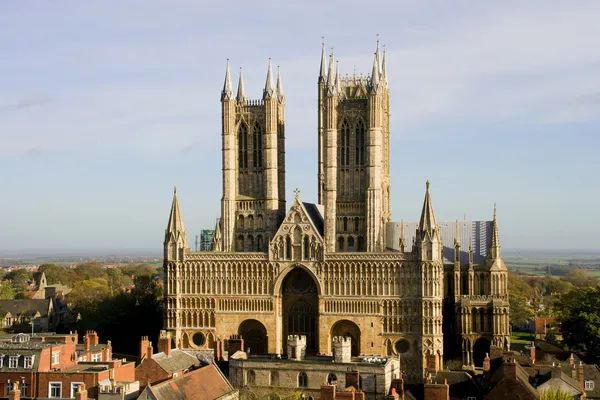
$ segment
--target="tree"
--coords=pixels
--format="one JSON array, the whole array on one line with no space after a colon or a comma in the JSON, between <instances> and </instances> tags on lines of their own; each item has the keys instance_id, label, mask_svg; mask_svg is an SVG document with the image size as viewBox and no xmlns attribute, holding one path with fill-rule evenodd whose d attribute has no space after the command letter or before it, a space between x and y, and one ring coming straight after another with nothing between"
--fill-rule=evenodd
<instances>
[{"instance_id":1,"label":"tree","mask_svg":"<svg viewBox=\"0 0 600 400\"><path fill-rule=\"evenodd\" d=\"M557 389L551 388L540 393L540 400L572 400L574 397L560 389L561 388Z\"/></svg>"},{"instance_id":2,"label":"tree","mask_svg":"<svg viewBox=\"0 0 600 400\"><path fill-rule=\"evenodd\" d=\"M572 290L566 295L556 305L558 313L558 319L562 324L561 328L563 337L563 342L571 349L585 353L591 359L595 362L600 361L600 284L594 288L580 288Z\"/></svg>"},{"instance_id":3,"label":"tree","mask_svg":"<svg viewBox=\"0 0 600 400\"><path fill-rule=\"evenodd\" d=\"M534 318L534 311L532 306L528 305L529 300L533 294L533 290L531 286L529 286L524 278L516 274L509 272L508 279L509 294L510 312L510 318L511 324L523 324L528 322Z\"/></svg>"},{"instance_id":4,"label":"tree","mask_svg":"<svg viewBox=\"0 0 600 400\"><path fill-rule=\"evenodd\" d=\"M56 264L43 264L39 266L38 271L45 274L48 285L58 284L58 283L67 285L65 284L71 283L67 276L66 268L60 266Z\"/></svg>"},{"instance_id":5,"label":"tree","mask_svg":"<svg viewBox=\"0 0 600 400\"><path fill-rule=\"evenodd\" d=\"M7 300L14 299L16 294L15 291L10 285L6 284L2 284L1 286L0 284L0 299L5 300Z\"/></svg>"},{"instance_id":6,"label":"tree","mask_svg":"<svg viewBox=\"0 0 600 400\"><path fill-rule=\"evenodd\" d=\"M573 269L568 272L563 278L564 281L569 282L574 286L582 288L585 287L595 287L598 283L598 279L590 275L587 270L579 269Z\"/></svg>"},{"instance_id":7,"label":"tree","mask_svg":"<svg viewBox=\"0 0 600 400\"><path fill-rule=\"evenodd\" d=\"M6 280L10 280L14 289L18 291L19 290L23 289L23 287L27 285L27 282L33 280L33 273L24 269L16 269L6 274L5 277Z\"/></svg>"}]
</instances>

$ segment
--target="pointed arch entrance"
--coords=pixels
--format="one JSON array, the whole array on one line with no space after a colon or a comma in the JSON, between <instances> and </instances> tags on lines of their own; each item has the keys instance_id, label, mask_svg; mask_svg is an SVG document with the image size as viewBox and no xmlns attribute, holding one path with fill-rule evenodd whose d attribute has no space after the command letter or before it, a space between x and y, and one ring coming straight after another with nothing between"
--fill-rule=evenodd
<instances>
[{"instance_id":1,"label":"pointed arch entrance","mask_svg":"<svg viewBox=\"0 0 600 400\"><path fill-rule=\"evenodd\" d=\"M316 353L318 349L318 295L317 286L311 275L303 267L297 266L287 274L282 284L283 346L285 352L287 348L287 336L293 334L306 336L306 340L307 346L306 351L309 355Z\"/></svg>"}]
</instances>

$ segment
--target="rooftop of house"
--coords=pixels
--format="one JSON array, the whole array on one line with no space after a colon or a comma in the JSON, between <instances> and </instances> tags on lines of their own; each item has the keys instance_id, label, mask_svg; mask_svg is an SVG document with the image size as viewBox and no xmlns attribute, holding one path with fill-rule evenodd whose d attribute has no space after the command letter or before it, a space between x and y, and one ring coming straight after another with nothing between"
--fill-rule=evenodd
<instances>
[{"instance_id":1,"label":"rooftop of house","mask_svg":"<svg viewBox=\"0 0 600 400\"><path fill-rule=\"evenodd\" d=\"M138 398L140 400L154 400L158 399L165 400L211 400L220 398L235 391L235 390L227 380L215 364L209 364L199 369L153 386L149 385L144 389Z\"/></svg>"},{"instance_id":2,"label":"rooftop of house","mask_svg":"<svg viewBox=\"0 0 600 400\"><path fill-rule=\"evenodd\" d=\"M44 317L48 316L51 299L18 299L16 300L0 300L0 316L4 317L5 315L9 314L13 316L22 315L27 315L32 316L39 312L40 316Z\"/></svg>"},{"instance_id":3,"label":"rooftop of house","mask_svg":"<svg viewBox=\"0 0 600 400\"><path fill-rule=\"evenodd\" d=\"M164 352L157 353L152 355L152 359L162 368L168 373L170 374L188 369L195 366L199 366L200 364L199 360L194 356L182 350L176 348L171 350L171 355L167 356Z\"/></svg>"}]
</instances>

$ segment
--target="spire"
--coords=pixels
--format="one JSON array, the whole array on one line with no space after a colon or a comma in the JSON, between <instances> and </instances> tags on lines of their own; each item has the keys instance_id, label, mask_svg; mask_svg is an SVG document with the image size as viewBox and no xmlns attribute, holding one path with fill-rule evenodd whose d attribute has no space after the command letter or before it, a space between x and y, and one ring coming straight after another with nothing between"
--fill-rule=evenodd
<instances>
[{"instance_id":1,"label":"spire","mask_svg":"<svg viewBox=\"0 0 600 400\"><path fill-rule=\"evenodd\" d=\"M242 69L240 66L239 83L238 82L237 98L236 96L237 101L241 103L245 101L246 99L243 81Z\"/></svg>"},{"instance_id":2,"label":"spire","mask_svg":"<svg viewBox=\"0 0 600 400\"><path fill-rule=\"evenodd\" d=\"M403 252L405 251L406 241L405 242L404 231L404 227L403 220L401 220L401 228L399 244L400 246L400 251Z\"/></svg>"},{"instance_id":3,"label":"spire","mask_svg":"<svg viewBox=\"0 0 600 400\"><path fill-rule=\"evenodd\" d=\"M375 53L374 58L372 71L371 78L371 88L375 93L379 87L380 79L379 74L379 70L378 55L379 54Z\"/></svg>"},{"instance_id":4,"label":"spire","mask_svg":"<svg viewBox=\"0 0 600 400\"><path fill-rule=\"evenodd\" d=\"M174 188L174 192L171 211L167 228L166 233L169 239L173 238L176 240L181 234L185 235L185 230L178 200L176 185Z\"/></svg>"},{"instance_id":5,"label":"spire","mask_svg":"<svg viewBox=\"0 0 600 400\"><path fill-rule=\"evenodd\" d=\"M459 227L459 223L457 219L456 221L456 225L454 241L454 246L456 247L460 247Z\"/></svg>"},{"instance_id":6,"label":"spire","mask_svg":"<svg viewBox=\"0 0 600 400\"><path fill-rule=\"evenodd\" d=\"M323 39L322 46L322 50L320 67L319 82L319 83L326 82L327 78L326 54L324 41Z\"/></svg>"},{"instance_id":7,"label":"spire","mask_svg":"<svg viewBox=\"0 0 600 400\"><path fill-rule=\"evenodd\" d=\"M382 63L382 67L381 80L383 82L384 86L387 86L387 74L386 55L386 50L384 45L383 56Z\"/></svg>"},{"instance_id":8,"label":"spire","mask_svg":"<svg viewBox=\"0 0 600 400\"><path fill-rule=\"evenodd\" d=\"M339 61L336 61L336 65L335 82L336 93L339 95L341 92L340 78L339 67Z\"/></svg>"},{"instance_id":9,"label":"spire","mask_svg":"<svg viewBox=\"0 0 600 400\"><path fill-rule=\"evenodd\" d=\"M272 99L275 94L275 86L272 74L272 69L271 60L269 57L269 61L267 75L264 92L263 93L263 99Z\"/></svg>"},{"instance_id":10,"label":"spire","mask_svg":"<svg viewBox=\"0 0 600 400\"><path fill-rule=\"evenodd\" d=\"M334 61L334 57L333 53L332 53L329 58L329 68L327 78L327 82L328 94L335 94L335 82Z\"/></svg>"},{"instance_id":11,"label":"spire","mask_svg":"<svg viewBox=\"0 0 600 400\"><path fill-rule=\"evenodd\" d=\"M430 183L427 180L426 185L426 193L423 206L422 213L420 219L419 228L422 235L425 231L430 232L437 228L437 225L434 214L429 188Z\"/></svg>"},{"instance_id":12,"label":"spire","mask_svg":"<svg viewBox=\"0 0 600 400\"><path fill-rule=\"evenodd\" d=\"M473 259L474 254L472 242L472 236L470 236L469 241L469 264L470 268L472 268L474 260Z\"/></svg>"},{"instance_id":13,"label":"spire","mask_svg":"<svg viewBox=\"0 0 600 400\"><path fill-rule=\"evenodd\" d=\"M380 57L380 47L379 36L377 33L377 42L375 55L377 64L378 66L378 74L381 75L382 71L381 72Z\"/></svg>"},{"instance_id":14,"label":"spire","mask_svg":"<svg viewBox=\"0 0 600 400\"><path fill-rule=\"evenodd\" d=\"M233 98L233 94L231 78L230 73L229 58L228 60L227 58L225 79L221 97L221 101L226 100L230 100Z\"/></svg>"},{"instance_id":15,"label":"spire","mask_svg":"<svg viewBox=\"0 0 600 400\"><path fill-rule=\"evenodd\" d=\"M222 238L220 224L220 220L221 219L217 218L215 226L215 231L213 241L213 251L222 251L221 244Z\"/></svg>"},{"instance_id":16,"label":"spire","mask_svg":"<svg viewBox=\"0 0 600 400\"><path fill-rule=\"evenodd\" d=\"M285 98L284 91L283 89L281 77L280 68L281 67L277 66L277 85L276 89L277 89L278 100L282 103Z\"/></svg>"},{"instance_id":17,"label":"spire","mask_svg":"<svg viewBox=\"0 0 600 400\"><path fill-rule=\"evenodd\" d=\"M496 259L500 258L501 254L500 249L501 248L499 239L498 228L498 223L496 211L496 204L494 204L494 208L493 221L492 231L491 248L490 255L492 259Z\"/></svg>"}]
</instances>

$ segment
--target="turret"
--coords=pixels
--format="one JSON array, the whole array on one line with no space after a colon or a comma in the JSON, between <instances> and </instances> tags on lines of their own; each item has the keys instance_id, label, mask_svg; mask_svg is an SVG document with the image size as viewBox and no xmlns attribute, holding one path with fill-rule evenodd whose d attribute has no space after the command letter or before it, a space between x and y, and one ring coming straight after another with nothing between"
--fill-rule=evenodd
<instances>
[{"instance_id":1,"label":"turret","mask_svg":"<svg viewBox=\"0 0 600 400\"><path fill-rule=\"evenodd\" d=\"M278 103L276 89L273 79L271 59L269 59L267 74L263 96L265 111L265 116L264 149L265 153L264 176L264 182L266 202L266 209L273 210L279 209L278 160L277 144L278 136Z\"/></svg>"},{"instance_id":2,"label":"turret","mask_svg":"<svg viewBox=\"0 0 600 400\"><path fill-rule=\"evenodd\" d=\"M223 194L221 204L222 225L223 235L220 247L222 251L232 251L234 242L235 210L236 191L237 187L236 182L236 137L235 133L236 113L236 103L245 102L241 69L237 97L234 101L228 59L227 64L225 82L221 98L222 104L222 168Z\"/></svg>"},{"instance_id":3,"label":"turret","mask_svg":"<svg viewBox=\"0 0 600 400\"><path fill-rule=\"evenodd\" d=\"M366 218L367 224L367 228L366 232L367 236L367 251L370 252L382 251L385 243L384 236L384 216L382 212L383 206L382 181L382 153L383 137L382 133L383 115L383 100L380 89L379 77L380 71L378 51L379 45L379 41L377 45L377 50L374 56L372 73L371 78L371 84L368 97L369 119L369 139L367 143L368 164L367 169L367 182L368 180L366 205L367 213Z\"/></svg>"},{"instance_id":4,"label":"turret","mask_svg":"<svg viewBox=\"0 0 600 400\"><path fill-rule=\"evenodd\" d=\"M426 193L417 233L416 242L419 259L423 261L442 261L442 246L440 232L434 214L429 187L430 185L428 180L426 183Z\"/></svg>"},{"instance_id":5,"label":"turret","mask_svg":"<svg viewBox=\"0 0 600 400\"><path fill-rule=\"evenodd\" d=\"M238 85L237 94L236 98L239 104L240 103L241 104L245 102L246 98L244 86L243 79L242 69L240 68L239 78Z\"/></svg>"},{"instance_id":6,"label":"turret","mask_svg":"<svg viewBox=\"0 0 600 400\"><path fill-rule=\"evenodd\" d=\"M403 253L405 252L406 242L404 234L404 228L403 219L401 222L401 230L399 242L400 251Z\"/></svg>"},{"instance_id":7,"label":"turret","mask_svg":"<svg viewBox=\"0 0 600 400\"><path fill-rule=\"evenodd\" d=\"M383 87L387 87L387 74L386 55L386 51L384 46L382 65L382 71L380 79L382 84L385 86Z\"/></svg>"},{"instance_id":8,"label":"turret","mask_svg":"<svg viewBox=\"0 0 600 400\"><path fill-rule=\"evenodd\" d=\"M215 228L215 232L213 240L213 251L222 251L222 243L221 226L220 228L221 223L220 218L216 220Z\"/></svg>"},{"instance_id":9,"label":"turret","mask_svg":"<svg viewBox=\"0 0 600 400\"><path fill-rule=\"evenodd\" d=\"M326 252L334 252L337 241L336 236L337 210L337 155L338 151L337 144L337 130L338 118L337 113L338 97L338 93L336 89L336 75L334 69L334 57L332 53L329 58L329 71L327 77L327 83L325 105L325 119L324 146L325 150L324 169L325 180L324 185L324 195L325 217L324 226L325 234Z\"/></svg>"},{"instance_id":10,"label":"turret","mask_svg":"<svg viewBox=\"0 0 600 400\"><path fill-rule=\"evenodd\" d=\"M323 41L322 46L320 68L318 80L318 168L317 172L318 188L318 204L324 204L324 187L325 183L324 170L324 135L325 131L324 127L325 109L325 89L327 78L327 70L325 48L325 44Z\"/></svg>"},{"instance_id":11,"label":"turret","mask_svg":"<svg viewBox=\"0 0 600 400\"><path fill-rule=\"evenodd\" d=\"M277 70L277 84L276 88L278 101L282 104L285 100L285 96L283 88L281 76L280 68L278 65Z\"/></svg>"},{"instance_id":12,"label":"turret","mask_svg":"<svg viewBox=\"0 0 600 400\"><path fill-rule=\"evenodd\" d=\"M185 250L188 246L187 238L178 200L176 188L174 188L174 193L169 220L165 233L164 248L164 256L165 260L174 260L181 261Z\"/></svg>"},{"instance_id":13,"label":"turret","mask_svg":"<svg viewBox=\"0 0 600 400\"><path fill-rule=\"evenodd\" d=\"M489 256L492 259L501 259L501 248L499 239L498 228L498 223L496 209L496 205L494 204L493 224L492 229L492 233L491 246Z\"/></svg>"}]
</instances>

